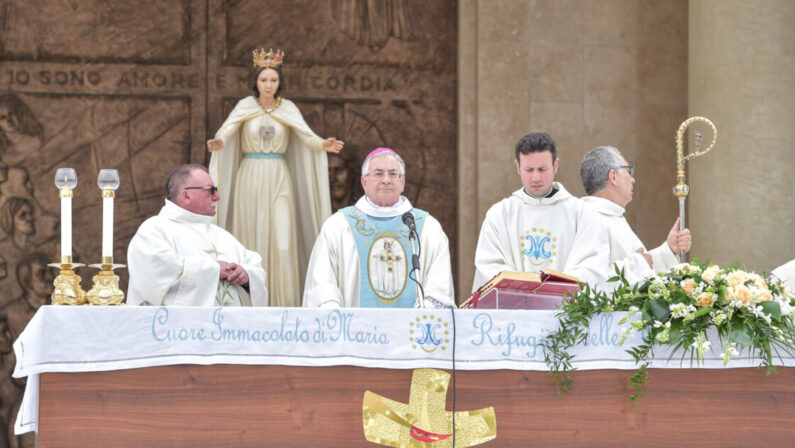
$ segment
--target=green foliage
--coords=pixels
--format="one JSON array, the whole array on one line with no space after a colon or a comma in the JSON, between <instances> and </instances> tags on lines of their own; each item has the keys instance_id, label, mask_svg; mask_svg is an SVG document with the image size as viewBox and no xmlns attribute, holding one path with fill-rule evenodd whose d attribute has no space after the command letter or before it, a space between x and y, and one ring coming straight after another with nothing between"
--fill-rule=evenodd
<instances>
[{"instance_id":1,"label":"green foliage","mask_svg":"<svg viewBox=\"0 0 795 448\"><path fill-rule=\"evenodd\" d=\"M671 346L671 356L677 353L699 365L706 351L715 351L707 337L708 331L716 331L725 366L742 349L748 350L770 373L775 372L774 360L795 353L795 324L795 298L785 286L773 278L765 279L756 274L740 271L736 265L723 269L707 263L694 262L680 265L636 285L629 285L623 271L616 269L616 276L610 279L617 284L615 291L607 294L586 287L575 294L557 313L558 329L547 336L543 347L545 360L559 393L571 391L573 383L574 358L569 352L571 348L586 341L591 320L597 314L624 310L629 314L618 323L626 326L620 344L634 331L642 334L640 344L626 349L639 369L628 378L634 393L629 397L634 403L646 393L649 379L648 370L655 346Z\"/></svg>"}]
</instances>

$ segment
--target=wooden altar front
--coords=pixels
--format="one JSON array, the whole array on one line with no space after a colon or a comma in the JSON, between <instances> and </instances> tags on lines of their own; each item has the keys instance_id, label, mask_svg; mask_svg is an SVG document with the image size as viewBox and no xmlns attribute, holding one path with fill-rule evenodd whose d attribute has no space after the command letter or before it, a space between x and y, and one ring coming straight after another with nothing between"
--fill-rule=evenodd
<instances>
[{"instance_id":1,"label":"wooden altar front","mask_svg":"<svg viewBox=\"0 0 795 448\"><path fill-rule=\"evenodd\" d=\"M267 446L332 447L377 446L365 440L362 427L362 398L366 389L403 403L408 401L412 370L386 369L345 366L315 367L292 367L276 365L177 365L102 372L42 373L40 379L39 447L130 447L153 446L186 447L258 447ZM627 397L633 392L627 381L631 370L595 370L574 372L574 391L559 396L547 372L506 370L455 372L455 410L466 410L494 406L497 419L497 438L483 447L682 446L716 447L739 446L790 446L795 442L792 424L795 419L795 369L783 367L768 377L763 369L650 369L649 391L635 407ZM452 380L447 397L447 410L453 407Z\"/></svg>"}]
</instances>

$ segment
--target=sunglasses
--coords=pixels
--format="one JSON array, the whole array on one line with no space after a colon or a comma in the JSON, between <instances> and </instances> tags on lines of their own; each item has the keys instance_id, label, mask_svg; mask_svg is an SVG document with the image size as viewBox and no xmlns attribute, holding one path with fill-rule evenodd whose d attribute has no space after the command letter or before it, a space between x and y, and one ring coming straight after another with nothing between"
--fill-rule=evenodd
<instances>
[{"instance_id":1,"label":"sunglasses","mask_svg":"<svg viewBox=\"0 0 795 448\"><path fill-rule=\"evenodd\" d=\"M197 187L185 187L184 190L194 190L192 189L199 190L204 190L208 191L211 195L215 195L218 190L218 186L207 186L201 187L195 186Z\"/></svg>"}]
</instances>

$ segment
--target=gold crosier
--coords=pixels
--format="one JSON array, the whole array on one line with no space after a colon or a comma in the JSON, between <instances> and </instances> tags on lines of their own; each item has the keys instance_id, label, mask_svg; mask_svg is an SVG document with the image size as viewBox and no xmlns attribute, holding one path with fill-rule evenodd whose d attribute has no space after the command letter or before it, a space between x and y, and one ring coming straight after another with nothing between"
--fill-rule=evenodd
<instances>
[{"instance_id":1,"label":"gold crosier","mask_svg":"<svg viewBox=\"0 0 795 448\"><path fill-rule=\"evenodd\" d=\"M676 133L677 169L677 183L673 189L674 195L678 198L679 202L680 232L685 229L685 200L689 192L689 188L685 181L685 161L706 154L714 147L717 140L717 130L714 124L707 118L697 116L689 118L681 123ZM701 132L695 131L695 152L684 155L684 138L685 132L688 126L697 121L702 122L708 125L712 131L712 141L708 147L702 151L700 150L701 142ZM686 262L686 253L683 251L679 253L681 262Z\"/></svg>"}]
</instances>

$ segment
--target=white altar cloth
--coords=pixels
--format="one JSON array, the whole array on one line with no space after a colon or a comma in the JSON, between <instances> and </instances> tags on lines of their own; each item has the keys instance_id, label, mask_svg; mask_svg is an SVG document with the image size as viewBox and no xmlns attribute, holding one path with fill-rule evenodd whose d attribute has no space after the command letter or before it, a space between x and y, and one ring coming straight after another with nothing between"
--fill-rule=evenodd
<instances>
[{"instance_id":1,"label":"white altar cloth","mask_svg":"<svg viewBox=\"0 0 795 448\"><path fill-rule=\"evenodd\" d=\"M227 308L178 307L93 307L45 306L40 309L14 344L17 362L13 377L28 377L25 395L14 429L17 434L38 430L38 375L47 372L72 372L103 371L180 364L222 364L316 366L350 365L363 367L408 369L423 368L453 369L452 354L455 347L455 368L463 370L546 370L542 346L545 335L556 328L555 311L376 309ZM636 369L635 360L625 351L640 341L640 335L629 337L623 346L618 346L624 325L617 325L625 312L600 315L593 320L587 343L573 348L574 366L579 369ZM691 368L690 360L658 350L650 368ZM717 337L711 336L713 352L708 352L699 368L724 368ZM744 351L729 363L728 368L755 367L761 362ZM788 357L776 362L787 367L795 366L795 359Z\"/></svg>"}]
</instances>

